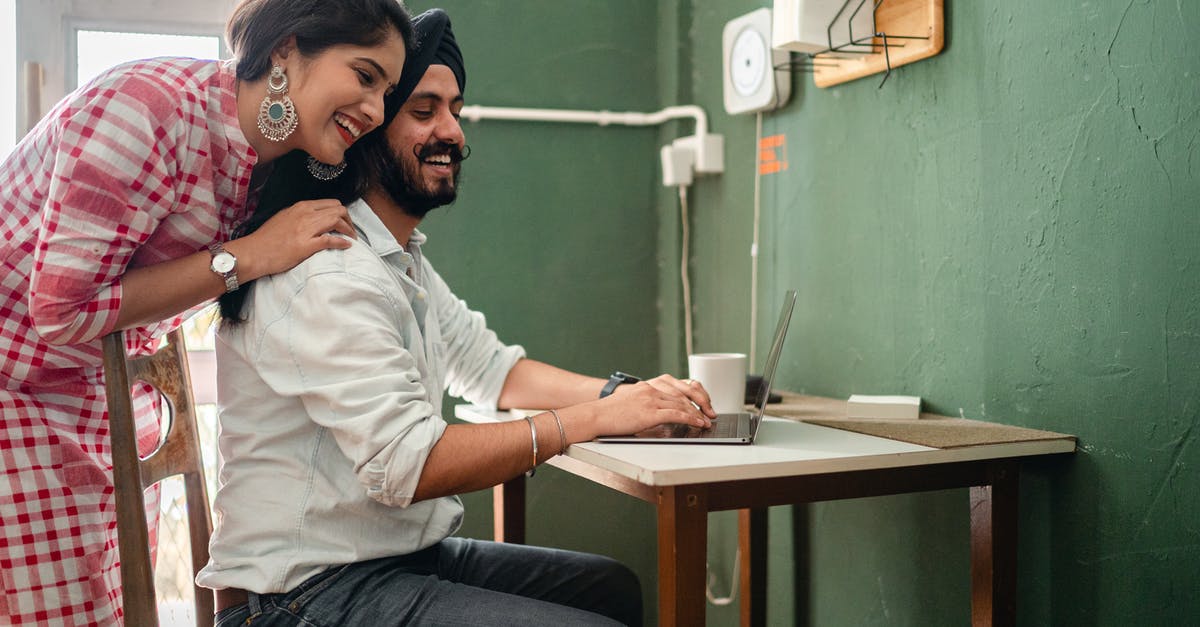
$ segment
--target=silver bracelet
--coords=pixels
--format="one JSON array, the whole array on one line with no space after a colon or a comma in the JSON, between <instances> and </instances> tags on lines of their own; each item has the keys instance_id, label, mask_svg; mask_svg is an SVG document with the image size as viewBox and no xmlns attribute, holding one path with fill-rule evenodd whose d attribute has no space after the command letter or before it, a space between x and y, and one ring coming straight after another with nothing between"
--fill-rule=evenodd
<instances>
[{"instance_id":1,"label":"silver bracelet","mask_svg":"<svg viewBox=\"0 0 1200 627\"><path fill-rule=\"evenodd\" d=\"M524 416L530 427L532 442L533 466L524 474L528 477L533 477L535 474L538 461L538 441L536 427L532 417L530 416Z\"/></svg>"},{"instance_id":2,"label":"silver bracelet","mask_svg":"<svg viewBox=\"0 0 1200 627\"><path fill-rule=\"evenodd\" d=\"M560 436L560 449L559 454L563 454L567 446L564 429L560 418L555 409L550 409L549 411L555 419Z\"/></svg>"}]
</instances>

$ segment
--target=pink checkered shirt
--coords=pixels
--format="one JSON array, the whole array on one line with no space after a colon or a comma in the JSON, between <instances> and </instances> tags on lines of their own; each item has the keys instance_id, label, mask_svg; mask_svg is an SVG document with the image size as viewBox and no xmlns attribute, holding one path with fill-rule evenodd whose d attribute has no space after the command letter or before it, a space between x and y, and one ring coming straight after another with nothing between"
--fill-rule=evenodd
<instances>
[{"instance_id":1,"label":"pink checkered shirt","mask_svg":"<svg viewBox=\"0 0 1200 627\"><path fill-rule=\"evenodd\" d=\"M251 170L257 158L241 131L237 119L235 75L229 63L173 58L135 62L114 69L63 99L26 137L0 167L0 218L4 237L0 255L0 555L0 624L103 625L120 623L119 563L100 339L114 327L122 296L119 280L126 268L148 265L188 255L229 237L230 229L245 213ZM156 400L143 389L136 400L140 446L149 449L157 438ZM127 333L127 350L146 354L155 339L177 327L187 314Z\"/></svg>"}]
</instances>

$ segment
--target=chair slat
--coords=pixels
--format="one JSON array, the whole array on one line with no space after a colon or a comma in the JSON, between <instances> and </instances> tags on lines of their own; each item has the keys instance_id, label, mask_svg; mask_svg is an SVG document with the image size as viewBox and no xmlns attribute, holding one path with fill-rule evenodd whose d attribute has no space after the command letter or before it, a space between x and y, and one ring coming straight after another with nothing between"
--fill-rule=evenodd
<instances>
[{"instance_id":1,"label":"chair slat","mask_svg":"<svg viewBox=\"0 0 1200 627\"><path fill-rule=\"evenodd\" d=\"M103 337L104 361L112 447L125 622L129 625L158 625L153 568L151 563L143 493L145 488L170 476L184 475L188 521L194 576L208 562L208 539L212 528L184 339L181 331L177 330L168 335L168 342L153 355L128 358L125 351L123 332L115 332ZM130 390L135 381L144 381L163 394L169 408L170 423L165 440L159 448L144 459L139 458ZM212 590L195 586L196 624L207 627L213 625L214 599Z\"/></svg>"}]
</instances>

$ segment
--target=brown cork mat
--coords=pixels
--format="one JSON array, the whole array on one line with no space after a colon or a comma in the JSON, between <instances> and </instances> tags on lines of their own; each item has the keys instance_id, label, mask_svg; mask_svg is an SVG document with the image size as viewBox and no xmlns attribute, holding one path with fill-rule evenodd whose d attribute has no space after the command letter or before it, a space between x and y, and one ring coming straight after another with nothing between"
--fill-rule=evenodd
<instances>
[{"instance_id":1,"label":"brown cork mat","mask_svg":"<svg viewBox=\"0 0 1200 627\"><path fill-rule=\"evenodd\" d=\"M766 411L767 415L789 418L804 422L936 448L952 448L979 445L1075 438L1071 435L994 423L943 416L922 412L920 420L878 420L846 418L846 401L842 400L781 392L783 403L769 404Z\"/></svg>"}]
</instances>

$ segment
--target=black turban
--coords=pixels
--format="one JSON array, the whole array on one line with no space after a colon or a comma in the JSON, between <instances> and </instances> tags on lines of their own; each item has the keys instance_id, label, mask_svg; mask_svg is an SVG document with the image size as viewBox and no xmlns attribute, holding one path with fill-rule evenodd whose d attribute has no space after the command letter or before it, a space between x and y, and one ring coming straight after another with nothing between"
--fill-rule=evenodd
<instances>
[{"instance_id":1,"label":"black turban","mask_svg":"<svg viewBox=\"0 0 1200 627\"><path fill-rule=\"evenodd\" d=\"M399 80L396 87L388 98L388 110L394 114L410 96L431 65L445 65L454 73L460 92L465 92L466 75L462 55L453 35L449 17L443 9L434 8L420 14L412 19L416 42L413 50L409 52Z\"/></svg>"}]
</instances>

